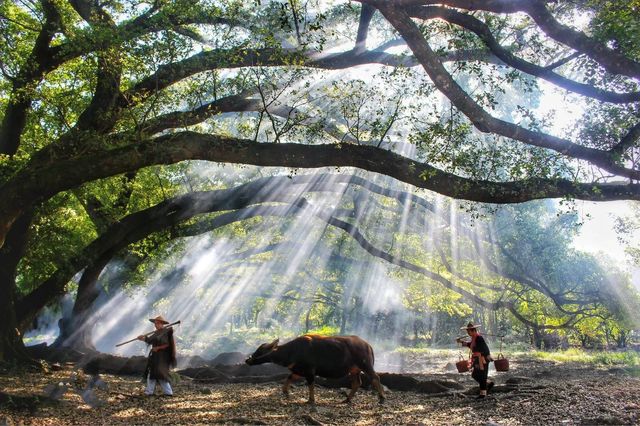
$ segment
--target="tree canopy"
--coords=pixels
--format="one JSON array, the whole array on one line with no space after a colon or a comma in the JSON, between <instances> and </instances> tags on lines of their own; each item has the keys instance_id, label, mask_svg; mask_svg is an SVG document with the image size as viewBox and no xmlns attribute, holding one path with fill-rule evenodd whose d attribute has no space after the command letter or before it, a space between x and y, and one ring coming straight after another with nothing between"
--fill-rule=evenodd
<instances>
[{"instance_id":1,"label":"tree canopy","mask_svg":"<svg viewBox=\"0 0 640 426\"><path fill-rule=\"evenodd\" d=\"M0 112L0 250L0 296L11 318L1 328L0 358L7 357L16 338L12 332L66 287L75 273L84 271L79 284L85 305L96 299L96 278L114 258L138 266L149 253L179 232L198 233L196 216L218 212L204 229L231 223L245 215L277 215L308 208L306 199L281 181L293 180L298 169L335 168L341 171L355 168L457 199L505 205L550 197L591 200L640 200L640 130L639 111L640 41L630 28L637 24L639 2L469 0L257 1L17 0L0 4ZM602 297L590 298L597 283L585 277L568 292L521 269L528 247L517 238L496 243L513 264L499 273L506 280L517 278L519 284L489 283L488 291L508 292L513 298L498 298L470 290L477 281L449 262L447 250L431 252L448 272L436 276L424 259L412 262L371 241L353 222L331 212L316 211L316 217L345 232L368 253L433 280L488 307L504 307L529 325L552 327L548 321L523 312L520 284L539 293L555 316L572 325L588 305L590 314L600 307ZM214 176L196 178L189 160L259 166L266 175L280 175L286 167L290 178L225 182ZM393 185L365 184L348 175L348 184L389 194L406 205L428 205L429 199L400 193ZM565 105L579 106L570 123L557 123ZM474 255L496 274L496 258L482 257L482 249ZM567 270L587 261L579 255L572 255ZM271 193L261 192L261 185L284 185ZM552 93L565 104L547 106ZM558 280L566 271L554 270ZM358 217L356 204L350 217Z\"/></svg>"}]
</instances>

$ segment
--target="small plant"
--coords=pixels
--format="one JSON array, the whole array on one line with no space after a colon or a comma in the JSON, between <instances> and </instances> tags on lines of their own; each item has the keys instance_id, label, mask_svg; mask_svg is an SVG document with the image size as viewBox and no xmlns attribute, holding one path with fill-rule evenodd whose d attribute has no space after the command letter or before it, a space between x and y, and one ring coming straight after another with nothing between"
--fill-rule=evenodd
<instances>
[{"instance_id":1,"label":"small plant","mask_svg":"<svg viewBox=\"0 0 640 426\"><path fill-rule=\"evenodd\" d=\"M571 348L566 350L549 352L543 351L530 352L532 356L539 359L561 362L570 362L608 366L613 366L640 367L640 356L637 352L631 351L618 352L604 351L587 351L580 349Z\"/></svg>"},{"instance_id":2,"label":"small plant","mask_svg":"<svg viewBox=\"0 0 640 426\"><path fill-rule=\"evenodd\" d=\"M325 325L325 326L320 327L309 330L306 334L315 334L325 336L338 335L339 333L339 328L334 326Z\"/></svg>"}]
</instances>

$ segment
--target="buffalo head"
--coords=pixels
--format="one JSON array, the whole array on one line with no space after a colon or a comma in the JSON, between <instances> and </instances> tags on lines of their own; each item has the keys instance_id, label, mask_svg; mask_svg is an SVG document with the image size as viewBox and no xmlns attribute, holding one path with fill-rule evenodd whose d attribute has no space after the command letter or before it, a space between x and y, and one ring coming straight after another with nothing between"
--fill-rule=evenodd
<instances>
[{"instance_id":1,"label":"buffalo head","mask_svg":"<svg viewBox=\"0 0 640 426\"><path fill-rule=\"evenodd\" d=\"M259 346L257 350L250 356L244 361L249 365L256 365L271 362L270 356L277 346L279 339L275 339L272 343L265 343Z\"/></svg>"}]
</instances>

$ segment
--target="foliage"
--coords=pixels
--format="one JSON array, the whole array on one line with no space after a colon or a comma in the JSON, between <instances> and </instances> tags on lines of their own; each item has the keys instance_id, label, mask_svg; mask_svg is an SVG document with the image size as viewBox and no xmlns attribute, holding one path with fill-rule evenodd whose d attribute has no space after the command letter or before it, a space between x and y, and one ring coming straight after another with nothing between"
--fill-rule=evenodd
<instances>
[{"instance_id":1,"label":"foliage","mask_svg":"<svg viewBox=\"0 0 640 426\"><path fill-rule=\"evenodd\" d=\"M27 404L9 409L3 408L0 415L16 423L83 424L95 423L97 418L108 419L110 424L129 424L138 420L142 416L153 424L187 424L192 423L217 424L300 424L317 423L343 425L361 423L412 424L432 422L438 424L462 424L468 421L469 409L460 410L460 398L440 398L426 397L424 392L408 391L391 391L382 410L369 392L360 390L352 404L340 404L344 397L342 390L320 387L316 388L317 410L310 410L303 405L307 390L304 382L292 387L292 396L286 400L278 396L280 382L256 383L203 383L199 380L184 380L174 386L174 395L172 399L142 397L143 387L138 376L121 376L106 374L101 377L109 386L108 392L100 392L110 403L92 410L76 392L66 392L60 403L47 406ZM530 404L499 404L499 408L474 410L474 419L484 424L489 422L506 423L515 418L528 425L540 421L553 424L566 419L576 423L596 424L613 423L633 423L637 393L640 389L637 378L598 369L577 368L559 373L538 367L520 371L517 376L529 378L540 389L532 389L528 383L520 384L516 389L493 394L490 398L500 402L527 398ZM29 372L18 377L6 375L0 376L0 385L7 396L17 401L34 402L34 395L40 395L47 384L67 381L70 373L67 369L46 375ZM458 380L463 383L467 392L477 387L468 375L459 375ZM600 391L596 402L593 398L594 386ZM435 388L435 382L423 381ZM478 403L466 402L475 408ZM585 381L594 385L585 387Z\"/></svg>"},{"instance_id":2,"label":"foliage","mask_svg":"<svg viewBox=\"0 0 640 426\"><path fill-rule=\"evenodd\" d=\"M589 25L595 37L602 41L611 45L614 49L631 57L640 58L640 39L638 36L638 17L640 17L640 2L637 0L626 0L624 1L585 1L584 5L586 9L594 13L594 17Z\"/></svg>"},{"instance_id":3,"label":"foliage","mask_svg":"<svg viewBox=\"0 0 640 426\"><path fill-rule=\"evenodd\" d=\"M96 230L77 200L72 194L61 194L46 203L37 211L31 227L32 237L17 271L17 278L18 288L21 293L25 294L38 287L40 283L56 270L57 266L67 258L72 256L91 241L96 235Z\"/></svg>"},{"instance_id":4,"label":"foliage","mask_svg":"<svg viewBox=\"0 0 640 426\"><path fill-rule=\"evenodd\" d=\"M224 345L238 347L237 333L357 332L403 344L438 345L455 337L458 325L472 318L496 333L530 337L538 343L552 335L563 341L590 345L622 343L636 325L638 294L614 263L577 251L570 245L579 224L574 214L560 214L551 202L501 207L462 205L472 214L463 214L456 203L428 194L415 195L415 185L464 199L511 203L556 196L596 199L637 198L638 146L634 131L638 114L638 80L632 69L638 57L637 0L550 2L539 9L523 1L521 13L503 13L489 4L479 11L433 5L411 9L380 4L373 16L370 2L272 1L55 1L35 2L7 1L0 4L0 106L3 121L0 136L1 244L20 216L34 210L24 247L6 248L21 260L0 285L16 307L57 274L71 273L43 297L48 303L79 280L71 275L89 271L107 257L116 273L102 273L98 288L112 297L121 289L133 293L154 278L168 289L192 289L206 313L218 309L216 326L228 333ZM312 180L295 188L269 188L267 177L307 177L295 167L329 166L369 182L368 188L343 182L316 189ZM187 260L195 232L209 234L217 251L215 275L199 280ZM266 183L231 197L216 210L194 213L201 205L184 206L179 197L240 188L250 182ZM546 108L547 84L555 85L569 103L584 105L582 114L562 129L556 125L552 108ZM352 170L347 165L365 168L412 183L412 187ZM172 307L169 294L145 301L158 310ZM620 221L620 229L630 235L638 220ZM77 294L97 297L91 282ZM124 233L124 223L137 219L141 223ZM215 161L241 165L216 168ZM260 206L265 213L252 215L249 210ZM150 232L127 239L147 226ZM215 226L234 213L237 219ZM554 33L553 25L571 24Z\"/></svg>"},{"instance_id":5,"label":"foliage","mask_svg":"<svg viewBox=\"0 0 640 426\"><path fill-rule=\"evenodd\" d=\"M616 219L616 232L621 243L626 244L626 253L637 266L640 266L640 245L634 243L636 240L637 235L640 230L640 203L629 203L631 215L619 216Z\"/></svg>"},{"instance_id":6,"label":"foliage","mask_svg":"<svg viewBox=\"0 0 640 426\"><path fill-rule=\"evenodd\" d=\"M559 351L535 351L531 352L531 356L539 359L558 362L571 362L587 364L598 366L613 366L640 367L640 355L635 351L623 351L619 352L601 351L586 351L582 349L576 349L575 348Z\"/></svg>"}]
</instances>

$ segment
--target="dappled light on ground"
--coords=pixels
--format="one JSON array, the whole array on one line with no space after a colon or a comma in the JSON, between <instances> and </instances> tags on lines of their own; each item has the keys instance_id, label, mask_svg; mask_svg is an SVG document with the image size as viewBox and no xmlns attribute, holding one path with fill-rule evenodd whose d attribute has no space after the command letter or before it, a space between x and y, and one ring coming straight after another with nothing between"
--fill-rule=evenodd
<instances>
[{"instance_id":1,"label":"dappled light on ground","mask_svg":"<svg viewBox=\"0 0 640 426\"><path fill-rule=\"evenodd\" d=\"M67 393L59 403L37 405L30 409L3 404L0 410L0 421L9 418L16 424L48 425L87 424L205 424L216 423L239 424L435 424L485 424L490 422L501 425L561 424L635 424L640 418L640 404L635 400L640 390L640 379L635 369L626 367L611 368L586 364L543 361L524 356L514 362L515 369L507 373L491 373L497 384L494 391L486 400L475 400L475 384L468 374L446 373L414 376L422 380L441 379L454 380L464 385L465 391L435 397L415 392L389 391L384 405L378 404L375 394L367 390L359 391L351 405L342 404L345 390L317 387L315 408L306 404L307 389L305 384L294 385L290 398L283 398L278 382L255 384L213 384L183 377L174 385L175 397L143 397L143 385L139 377L103 375L110 389L97 392L107 403L95 410L86 405L77 394ZM39 395L49 382L66 380L71 373L70 367L50 374L32 373L13 376L0 375L0 387L10 395Z\"/></svg>"}]
</instances>

